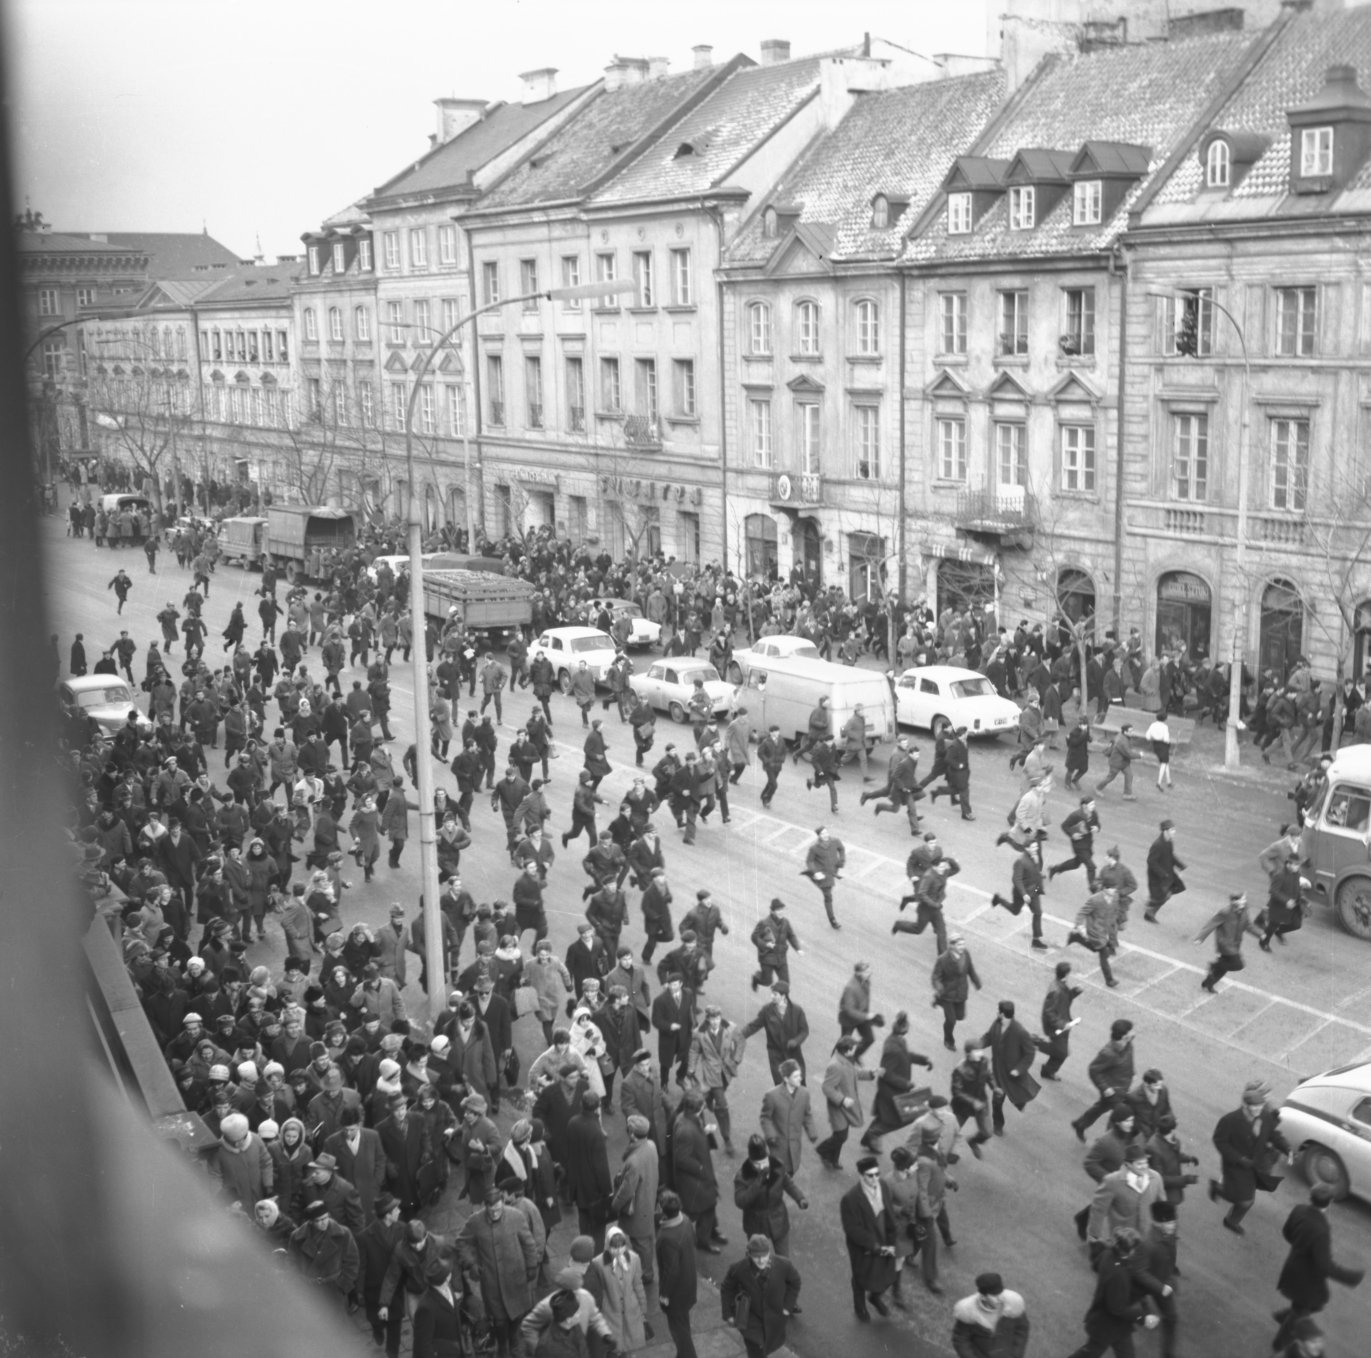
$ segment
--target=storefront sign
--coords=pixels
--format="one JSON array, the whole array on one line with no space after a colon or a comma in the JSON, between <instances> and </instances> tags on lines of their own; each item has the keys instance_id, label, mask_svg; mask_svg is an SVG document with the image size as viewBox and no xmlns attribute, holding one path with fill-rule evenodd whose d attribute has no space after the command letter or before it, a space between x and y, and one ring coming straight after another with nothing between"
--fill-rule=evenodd
<instances>
[{"instance_id":1,"label":"storefront sign","mask_svg":"<svg viewBox=\"0 0 1371 1358\"><path fill-rule=\"evenodd\" d=\"M526 468L512 469L510 474L519 481L530 482L549 485L554 487L558 486L558 477L556 473L544 469Z\"/></svg>"},{"instance_id":2,"label":"storefront sign","mask_svg":"<svg viewBox=\"0 0 1371 1358\"><path fill-rule=\"evenodd\" d=\"M1163 577L1159 583L1158 598L1188 603L1209 604L1211 600L1211 593L1204 581L1195 576L1182 574L1174 574Z\"/></svg>"},{"instance_id":3,"label":"storefront sign","mask_svg":"<svg viewBox=\"0 0 1371 1358\"><path fill-rule=\"evenodd\" d=\"M689 503L698 506L702 504L703 494L702 488L670 483L661 483L646 479L612 476L602 476L601 481L602 494L624 500Z\"/></svg>"}]
</instances>

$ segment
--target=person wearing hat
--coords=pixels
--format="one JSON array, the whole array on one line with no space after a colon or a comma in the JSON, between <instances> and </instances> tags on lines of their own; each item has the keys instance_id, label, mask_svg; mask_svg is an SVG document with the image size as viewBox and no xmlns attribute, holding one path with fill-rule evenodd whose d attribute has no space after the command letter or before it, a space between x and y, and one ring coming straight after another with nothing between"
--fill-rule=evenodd
<instances>
[{"instance_id":1,"label":"person wearing hat","mask_svg":"<svg viewBox=\"0 0 1371 1358\"><path fill-rule=\"evenodd\" d=\"M703 1095L698 1089L689 1088L684 1093L674 1118L668 1141L672 1177L684 1211L694 1222L697 1248L709 1253L719 1253L727 1240L719 1231L717 1221L718 1186L712 1158L713 1137L718 1128L705 1117Z\"/></svg>"},{"instance_id":2,"label":"person wearing hat","mask_svg":"<svg viewBox=\"0 0 1371 1358\"><path fill-rule=\"evenodd\" d=\"M1157 923L1156 915L1171 897L1184 891L1187 887L1178 873L1187 866L1177 857L1174 846L1175 829L1173 820L1167 818L1160 822L1158 835L1149 848L1147 859L1148 903L1144 913L1145 921Z\"/></svg>"},{"instance_id":3,"label":"person wearing hat","mask_svg":"<svg viewBox=\"0 0 1371 1358\"><path fill-rule=\"evenodd\" d=\"M456 1243L464 1269L476 1271L487 1318L493 1328L501 1358L507 1358L517 1350L519 1326L533 1305L533 1285L539 1267L538 1250L528 1223L521 1212L507 1209L502 1191L492 1186L485 1195L483 1210L473 1213L461 1228Z\"/></svg>"},{"instance_id":4,"label":"person wearing hat","mask_svg":"<svg viewBox=\"0 0 1371 1358\"><path fill-rule=\"evenodd\" d=\"M741 1031L743 1041L760 1030L765 1032L768 1059L773 1080L777 1084L782 1083L781 1064L789 1058L799 1063L802 1080L805 1076L803 1045L810 1033L805 1010L790 999L790 985L786 980L776 979L770 986L771 998Z\"/></svg>"},{"instance_id":5,"label":"person wearing hat","mask_svg":"<svg viewBox=\"0 0 1371 1358\"><path fill-rule=\"evenodd\" d=\"M1241 1222L1254 1204L1257 1190L1274 1191L1280 1180L1274 1172L1282 1155L1290 1156L1290 1146L1279 1129L1279 1112L1269 1106L1270 1087L1259 1079L1254 1079L1245 1086L1240 1107L1220 1118L1213 1131L1213 1143L1221 1158L1223 1183L1210 1179L1208 1191L1211 1201L1222 1199L1231 1205L1222 1225L1237 1234L1245 1234Z\"/></svg>"},{"instance_id":6,"label":"person wearing hat","mask_svg":"<svg viewBox=\"0 0 1371 1358\"><path fill-rule=\"evenodd\" d=\"M248 1118L240 1112L232 1112L221 1119L219 1126L219 1144L208 1162L209 1173L226 1199L248 1210L260 1200L271 1196L274 1188L274 1168L272 1158L261 1137L250 1130Z\"/></svg>"},{"instance_id":7,"label":"person wearing hat","mask_svg":"<svg viewBox=\"0 0 1371 1358\"><path fill-rule=\"evenodd\" d=\"M1217 954L1201 984L1202 989L1213 995L1218 981L1226 974L1244 969L1245 963L1241 952L1244 935L1249 934L1260 939L1261 931L1251 917L1245 893L1237 892L1229 895L1227 907L1214 914L1195 937L1195 943L1201 944L1213 933L1215 939Z\"/></svg>"},{"instance_id":8,"label":"person wearing hat","mask_svg":"<svg viewBox=\"0 0 1371 1358\"><path fill-rule=\"evenodd\" d=\"M793 926L783 913L787 907L780 897L772 897L767 914L755 925L750 937L757 954L758 968L751 977L751 988L755 992L761 984L770 986L775 978L788 984L790 980L787 956L788 951L793 950L796 956L802 956L803 952Z\"/></svg>"},{"instance_id":9,"label":"person wearing hat","mask_svg":"<svg viewBox=\"0 0 1371 1358\"><path fill-rule=\"evenodd\" d=\"M625 1119L629 1140L623 1155L621 1167L616 1176L610 1211L629 1241L641 1264L641 1281L649 1286L654 1280L655 1246L654 1215L657 1203L659 1168L658 1150L653 1138L653 1129L647 1118L633 1113Z\"/></svg>"},{"instance_id":10,"label":"person wearing hat","mask_svg":"<svg viewBox=\"0 0 1371 1358\"><path fill-rule=\"evenodd\" d=\"M878 1156L869 1154L857 1162L858 1182L841 1197L840 1219L849 1255L854 1313L860 1322L870 1322L868 1304L882 1316L890 1315L883 1294L893 1286L897 1270L896 1243L898 1228L893 1199L888 1185L881 1180Z\"/></svg>"},{"instance_id":11,"label":"person wearing hat","mask_svg":"<svg viewBox=\"0 0 1371 1358\"><path fill-rule=\"evenodd\" d=\"M911 835L918 836L920 829L920 820L915 804L924 794L919 790L918 767L919 755L908 736L900 736L890 759L885 786L877 790L862 791L859 802L864 806L868 800L879 799L874 810L876 817L885 811L898 814L903 808L906 812Z\"/></svg>"},{"instance_id":12,"label":"person wearing hat","mask_svg":"<svg viewBox=\"0 0 1371 1358\"><path fill-rule=\"evenodd\" d=\"M1132 723L1123 722L1108 751L1108 772L1105 778L1097 782L1095 791L1097 795L1103 793L1104 789L1117 777L1122 775L1124 782L1124 800L1137 800L1132 791L1133 773L1131 766L1134 757L1131 742Z\"/></svg>"},{"instance_id":13,"label":"person wearing hat","mask_svg":"<svg viewBox=\"0 0 1371 1358\"><path fill-rule=\"evenodd\" d=\"M325 1202L316 1198L308 1203L304 1211L304 1223L291 1236L288 1243L288 1252L304 1278L341 1307L354 1291L360 1269L360 1258L353 1232L333 1219Z\"/></svg>"},{"instance_id":14,"label":"person wearing hat","mask_svg":"<svg viewBox=\"0 0 1371 1358\"><path fill-rule=\"evenodd\" d=\"M802 1283L801 1276L790 1260L775 1253L769 1238L757 1233L748 1239L746 1256L728 1269L720 1288L722 1314L726 1322L741 1332L747 1358L764 1358L786 1344L787 1319L801 1309L798 1304Z\"/></svg>"},{"instance_id":15,"label":"person wearing hat","mask_svg":"<svg viewBox=\"0 0 1371 1358\"><path fill-rule=\"evenodd\" d=\"M673 897L664 868L658 867L652 869L640 903L645 929L645 942L642 954L643 964L649 964L659 942L670 942L675 938L675 933L670 914L670 907Z\"/></svg>"},{"instance_id":16,"label":"person wearing hat","mask_svg":"<svg viewBox=\"0 0 1371 1358\"><path fill-rule=\"evenodd\" d=\"M1026 1304L1021 1294L1005 1288L1001 1275L995 1272L983 1272L975 1278L976 1292L959 1300L953 1307L952 1343L956 1353L974 1358L1021 1358L1027 1348L1029 1329Z\"/></svg>"},{"instance_id":17,"label":"person wearing hat","mask_svg":"<svg viewBox=\"0 0 1371 1358\"><path fill-rule=\"evenodd\" d=\"M743 1055L743 1040L737 1027L723 1017L721 1006L715 1003L705 1005L703 1022L693 1033L687 1067L688 1079L703 1091L706 1106L717 1118L726 1154L733 1156L734 1150L731 1135L731 1115L727 1099L727 1087L736 1076Z\"/></svg>"},{"instance_id":18,"label":"person wearing hat","mask_svg":"<svg viewBox=\"0 0 1371 1358\"><path fill-rule=\"evenodd\" d=\"M384 1346L388 1358L398 1358L405 1310L402 1285L395 1286L389 1296L383 1296L382 1285L397 1248L405 1236L406 1227L400 1218L400 1201L387 1192L376 1197L370 1219L357 1237L360 1263L362 1301L375 1345ZM385 1306L387 1318L381 1320L380 1309Z\"/></svg>"},{"instance_id":19,"label":"person wearing hat","mask_svg":"<svg viewBox=\"0 0 1371 1358\"><path fill-rule=\"evenodd\" d=\"M657 1203L661 1218L656 1237L656 1256L659 1299L675 1349L675 1358L697 1358L691 1333L690 1314L698 1299L698 1276L693 1227L682 1211L680 1198L672 1189L661 1189Z\"/></svg>"},{"instance_id":20,"label":"person wearing hat","mask_svg":"<svg viewBox=\"0 0 1371 1358\"><path fill-rule=\"evenodd\" d=\"M860 1081L876 1079L875 1072L860 1067L856 1058L857 1040L850 1033L839 1038L824 1076L822 1087L829 1119L830 1135L816 1144L816 1152L821 1162L829 1169L838 1170L842 1148L851 1130L862 1125L864 1116L860 1100Z\"/></svg>"},{"instance_id":21,"label":"person wearing hat","mask_svg":"<svg viewBox=\"0 0 1371 1358\"><path fill-rule=\"evenodd\" d=\"M676 1066L676 1080L679 1085L685 1085L691 1039L695 1022L695 991L686 988L683 976L674 971L663 976L665 987L653 1000L651 1015L652 1027L658 1031L658 1058L663 1085L668 1081L672 1067Z\"/></svg>"},{"instance_id":22,"label":"person wearing hat","mask_svg":"<svg viewBox=\"0 0 1371 1358\"><path fill-rule=\"evenodd\" d=\"M335 1158L339 1174L357 1190L364 1217L369 1217L381 1191L386 1171L386 1158L379 1134L375 1129L363 1126L363 1111L360 1104L343 1108L338 1129L323 1139L323 1151Z\"/></svg>"},{"instance_id":23,"label":"person wearing hat","mask_svg":"<svg viewBox=\"0 0 1371 1358\"><path fill-rule=\"evenodd\" d=\"M1281 1232L1290 1247L1276 1286L1291 1305L1274 1313L1280 1326L1272 1347L1278 1349L1293 1339L1295 1327L1304 1320L1323 1310L1330 1300L1329 1280L1351 1288L1359 1286L1365 1275L1365 1268L1350 1268L1339 1264L1332 1256L1328 1210L1335 1194L1326 1183L1316 1183L1311 1190L1308 1203L1297 1205L1290 1211Z\"/></svg>"},{"instance_id":24,"label":"person wearing hat","mask_svg":"<svg viewBox=\"0 0 1371 1358\"><path fill-rule=\"evenodd\" d=\"M1324 1332L1313 1317L1303 1317L1293 1324L1290 1331L1290 1342L1278 1353L1277 1358L1322 1358L1326 1351Z\"/></svg>"},{"instance_id":25,"label":"person wearing hat","mask_svg":"<svg viewBox=\"0 0 1371 1358\"><path fill-rule=\"evenodd\" d=\"M323 1202L331 1217L355 1234L363 1228L365 1221L360 1198L354 1186L337 1173L337 1163L333 1156L324 1151L305 1164L305 1179L301 1194L301 1202L308 1202L316 1199ZM283 1127L283 1143L287 1127Z\"/></svg>"},{"instance_id":26,"label":"person wearing hat","mask_svg":"<svg viewBox=\"0 0 1371 1358\"><path fill-rule=\"evenodd\" d=\"M407 1221L418 1212L423 1203L426 1178L424 1171L435 1154L424 1118L410 1112L408 1096L397 1090L387 1096L388 1115L379 1121L376 1127L386 1159L386 1183L388 1190L400 1199L403 1215Z\"/></svg>"},{"instance_id":27,"label":"person wearing hat","mask_svg":"<svg viewBox=\"0 0 1371 1358\"><path fill-rule=\"evenodd\" d=\"M873 1027L883 1027L885 1022L883 1015L871 1011L870 979L871 967L868 962L860 961L855 964L852 976L848 979L839 1001L838 1018L841 1036L846 1036L856 1031L861 1040L856 1049L857 1061L875 1042Z\"/></svg>"},{"instance_id":28,"label":"person wearing hat","mask_svg":"<svg viewBox=\"0 0 1371 1358\"><path fill-rule=\"evenodd\" d=\"M735 1175L733 1187L735 1206L742 1210L742 1228L749 1236L760 1234L769 1238L777 1254L788 1257L790 1224L785 1196L793 1198L802 1210L808 1210L808 1201L795 1184L791 1173L770 1149L764 1135L752 1134L749 1139L746 1158Z\"/></svg>"},{"instance_id":29,"label":"person wearing hat","mask_svg":"<svg viewBox=\"0 0 1371 1358\"><path fill-rule=\"evenodd\" d=\"M799 1168L803 1146L802 1133L816 1146L818 1141L809 1090L802 1083L804 1073L799 1061L787 1058L779 1066L780 1080L763 1097L760 1115L760 1128L768 1145L788 1174L794 1175Z\"/></svg>"},{"instance_id":30,"label":"person wearing hat","mask_svg":"<svg viewBox=\"0 0 1371 1358\"><path fill-rule=\"evenodd\" d=\"M967 730L966 726L959 726L949 735L945 735L941 759L936 758L926 783L941 772L946 782L930 791L930 798L935 804L940 795L948 795L952 802L960 807L962 820L975 821L970 802L970 774L969 755L966 744Z\"/></svg>"},{"instance_id":31,"label":"person wearing hat","mask_svg":"<svg viewBox=\"0 0 1371 1358\"><path fill-rule=\"evenodd\" d=\"M937 1126L925 1125L919 1130L916 1154L911 1155L910 1147L896 1147L891 1153L897 1181L902 1172L910 1173L915 1189L914 1198L915 1210L911 1230L914 1245L909 1257L919 1256L923 1282L930 1293L940 1295L942 1291L938 1281L938 1240L950 1241L951 1237L946 1201L947 1191L958 1191L958 1182L947 1170L945 1158L941 1149L941 1131ZM900 1287L897 1273L894 1298L899 1302ZM898 1184L891 1184L893 1194L898 1192ZM905 1171L903 1163L910 1161L911 1165Z\"/></svg>"},{"instance_id":32,"label":"person wearing hat","mask_svg":"<svg viewBox=\"0 0 1371 1358\"><path fill-rule=\"evenodd\" d=\"M1096 1264L1117 1229L1128 1226L1141 1235L1147 1229L1153 1205L1165 1202L1162 1178L1151 1166L1145 1144L1134 1139L1124 1147L1122 1166L1104 1175L1097 1184L1089 1208L1086 1234L1092 1264Z\"/></svg>"},{"instance_id":33,"label":"person wearing hat","mask_svg":"<svg viewBox=\"0 0 1371 1358\"><path fill-rule=\"evenodd\" d=\"M833 905L833 891L846 863L845 845L842 840L830 834L826 826L821 825L816 828L814 840L807 851L805 865L800 874L809 878L821 895L828 921L835 930L841 928L835 917Z\"/></svg>"}]
</instances>

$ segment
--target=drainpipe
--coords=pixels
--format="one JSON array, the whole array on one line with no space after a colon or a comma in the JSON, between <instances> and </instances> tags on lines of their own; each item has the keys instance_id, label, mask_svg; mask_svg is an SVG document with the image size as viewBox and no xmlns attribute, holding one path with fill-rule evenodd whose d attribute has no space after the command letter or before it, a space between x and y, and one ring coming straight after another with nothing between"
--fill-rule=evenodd
<instances>
[{"instance_id":1,"label":"drainpipe","mask_svg":"<svg viewBox=\"0 0 1371 1358\"><path fill-rule=\"evenodd\" d=\"M907 274L899 272L899 330L897 384L898 410L898 474L896 547L898 555L897 576L897 601L902 608L907 600L907 495L906 473L907 463L907 429L906 406L903 389L905 380L907 332L906 296ZM894 609L889 618L889 633L888 656L893 664L896 642Z\"/></svg>"},{"instance_id":2,"label":"drainpipe","mask_svg":"<svg viewBox=\"0 0 1371 1358\"><path fill-rule=\"evenodd\" d=\"M484 537L483 460L482 456L481 421L482 404L480 394L479 335L477 326L472 324L470 368L472 399L463 428L470 442L474 428L476 462L470 466L465 490L468 532L467 552L474 555L478 549L473 532ZM476 311L478 304L472 233L464 229L467 243L468 265L468 279L470 311ZM411 485L410 494L415 492Z\"/></svg>"},{"instance_id":3,"label":"drainpipe","mask_svg":"<svg viewBox=\"0 0 1371 1358\"><path fill-rule=\"evenodd\" d=\"M1125 464L1125 434L1126 422L1125 399L1127 371L1127 336L1128 264L1125 247L1117 247L1110 261L1111 274L1121 264L1118 274L1119 283L1118 368L1116 400L1116 452L1114 472L1114 543L1112 611L1113 628L1117 637L1122 637L1123 574L1125 519L1124 484Z\"/></svg>"},{"instance_id":4,"label":"drainpipe","mask_svg":"<svg viewBox=\"0 0 1371 1358\"><path fill-rule=\"evenodd\" d=\"M721 563L725 572L729 570L728 495L728 475L726 417L727 377L725 362L724 288L723 279L717 275L717 270L722 264L725 241L722 210L716 206L705 208L715 223L717 242L716 273L716 321L720 400L719 415L719 445L721 501L720 525L721 541Z\"/></svg>"}]
</instances>

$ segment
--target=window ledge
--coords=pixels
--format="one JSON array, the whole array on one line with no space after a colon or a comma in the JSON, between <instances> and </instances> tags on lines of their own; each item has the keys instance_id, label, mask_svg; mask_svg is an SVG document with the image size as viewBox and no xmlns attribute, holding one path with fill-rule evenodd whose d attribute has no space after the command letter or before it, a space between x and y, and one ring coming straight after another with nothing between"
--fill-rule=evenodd
<instances>
[{"instance_id":1,"label":"window ledge","mask_svg":"<svg viewBox=\"0 0 1371 1358\"><path fill-rule=\"evenodd\" d=\"M873 354L851 354L847 355L847 361L855 364L878 365L884 362L884 355L878 353Z\"/></svg>"},{"instance_id":2,"label":"window ledge","mask_svg":"<svg viewBox=\"0 0 1371 1358\"><path fill-rule=\"evenodd\" d=\"M698 306L692 302L687 304L677 304L666 306L662 308L666 312L674 314L685 314L697 312Z\"/></svg>"},{"instance_id":3,"label":"window ledge","mask_svg":"<svg viewBox=\"0 0 1371 1358\"><path fill-rule=\"evenodd\" d=\"M993 366L998 367L1026 368L1030 366L1030 355L1024 354L1016 354L1014 355L996 355L993 360Z\"/></svg>"},{"instance_id":4,"label":"window ledge","mask_svg":"<svg viewBox=\"0 0 1371 1358\"><path fill-rule=\"evenodd\" d=\"M952 491L959 491L966 488L967 482L965 478L955 479L940 477L935 477L931 487L935 490Z\"/></svg>"},{"instance_id":5,"label":"window ledge","mask_svg":"<svg viewBox=\"0 0 1371 1358\"><path fill-rule=\"evenodd\" d=\"M630 314L642 315L645 314L654 314L660 309L655 306L629 306L627 309Z\"/></svg>"},{"instance_id":6,"label":"window ledge","mask_svg":"<svg viewBox=\"0 0 1371 1358\"><path fill-rule=\"evenodd\" d=\"M1067 500L1078 503L1089 503L1096 504L1100 503L1100 497L1098 491L1090 491L1070 490L1062 488L1058 488L1052 492L1053 498Z\"/></svg>"},{"instance_id":7,"label":"window ledge","mask_svg":"<svg viewBox=\"0 0 1371 1358\"><path fill-rule=\"evenodd\" d=\"M755 352L749 351L743 353L742 357L747 361L771 363L775 356L773 352Z\"/></svg>"},{"instance_id":8,"label":"window ledge","mask_svg":"<svg viewBox=\"0 0 1371 1358\"><path fill-rule=\"evenodd\" d=\"M791 353L790 360L795 363L814 364L822 364L824 355L820 354Z\"/></svg>"},{"instance_id":9,"label":"window ledge","mask_svg":"<svg viewBox=\"0 0 1371 1358\"><path fill-rule=\"evenodd\" d=\"M701 417L697 415L667 414L661 417L666 423L676 425L699 426L701 423Z\"/></svg>"},{"instance_id":10,"label":"window ledge","mask_svg":"<svg viewBox=\"0 0 1371 1358\"><path fill-rule=\"evenodd\" d=\"M1094 370L1097 364L1097 354L1066 355L1060 353L1056 359L1056 366L1058 370L1082 369Z\"/></svg>"},{"instance_id":11,"label":"window ledge","mask_svg":"<svg viewBox=\"0 0 1371 1358\"><path fill-rule=\"evenodd\" d=\"M969 365L969 355L963 351L958 353L940 353L935 355L934 361L937 366L944 367L964 367Z\"/></svg>"},{"instance_id":12,"label":"window ledge","mask_svg":"<svg viewBox=\"0 0 1371 1358\"><path fill-rule=\"evenodd\" d=\"M618 315L621 309L616 305L614 306L596 306L591 309L594 314L599 315Z\"/></svg>"},{"instance_id":13,"label":"window ledge","mask_svg":"<svg viewBox=\"0 0 1371 1358\"><path fill-rule=\"evenodd\" d=\"M595 419L617 421L623 421L625 414L621 411L604 411L598 410L594 412Z\"/></svg>"}]
</instances>

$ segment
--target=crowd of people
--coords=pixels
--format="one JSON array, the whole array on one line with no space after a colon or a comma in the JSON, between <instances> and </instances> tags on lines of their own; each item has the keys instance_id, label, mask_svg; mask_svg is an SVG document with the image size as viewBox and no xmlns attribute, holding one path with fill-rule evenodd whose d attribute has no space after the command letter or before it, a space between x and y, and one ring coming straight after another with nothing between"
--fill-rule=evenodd
<instances>
[{"instance_id":1,"label":"crowd of people","mask_svg":"<svg viewBox=\"0 0 1371 1358\"><path fill-rule=\"evenodd\" d=\"M964 730L940 735L925 777L912 739L899 740L874 808L906 814L913 842L892 934L933 932L930 997L956 1061L946 1095L918 1082L908 1011L886 1018L872 1006L870 966L858 962L836 1003L841 1037L810 1078L806 1010L792 994L790 958L802 950L781 895L749 934L765 999L750 1019L726 1014L708 985L730 925L706 886L708 853L670 864L661 832L668 814L690 846L757 753L773 794L789 760L828 770L855 752L819 720L807 749L752 729L740 708L657 750L652 720L623 689L578 702L586 743L560 837L551 827L553 728L576 716L519 640L503 662L454 621L427 629L435 715L429 745L391 756L389 666L412 651L404 574L368 566L395 543L381 528L330 561L324 586L287 588L269 566L257 588L258 645L238 600L211 626L214 533L191 523L166 541L191 586L156 614L162 634L142 651L125 630L93 666L141 684L147 707L112 734L78 711L66 713L63 746L80 872L114 928L152 1028L186 1100L217 1140L208 1169L227 1205L342 1308L364 1310L375 1341L394 1357L408 1322L418 1358L486 1347L558 1358L643 1348L657 1304L680 1358L692 1358L697 1255L726 1249L718 1212L730 1169L745 1245L721 1284L722 1313L755 1358L784 1344L803 1284L789 1253L791 1209L807 1210L804 1140L832 1175L854 1130L862 1150L839 1210L858 1322L908 1306L912 1275L938 1296L940 1251L955 1246L948 1202L963 1185L962 1150L980 1161L1041 1086L1061 1077L1080 989L1059 961L1032 1032L1003 998L987 1031L957 1041L978 976L965 938L943 920L948 880L959 871L917 803L946 796L963 819L974 819ZM1128 727L1109 746L1109 774L1061 823L1071 855L1045 866L1052 751L1065 739L1067 784L1079 790L1090 761L1089 715L1121 682L1147 695L1158 673L1156 748L1187 687L1183 662L1147 663L1136 635L1090 647L1081 702L1078 629L1027 627L986 637L975 609L898 610L791 581L741 581L721 569L613 561L540 533L502 544L507 566L538 586L539 625L601 618L590 599L637 599L672 648L715 655L721 674L739 634L804 633L835 659L932 660L976 665L1025 705L1014 763L1025 781L1000 841L1014 850L1009 893L994 904L1032 919L1031 947L1042 947L1043 882L1084 869L1088 896L1069 939L1095 956L1106 979L1139 882L1115 846L1095 862L1099 798L1117 772L1132 796ZM1073 1124L1078 1138L1106 1119L1084 1154L1090 1201L1075 1219L1096 1277L1079 1355L1130 1354L1136 1329L1160 1329L1164 1358L1177 1351L1177 1213L1197 1178L1160 1069L1135 1070L1133 1024L1121 1017L1087 1071L1097 1097ZM448 763L457 788L436 793L444 976L425 973L422 910L395 904L384 927L348 921L347 892L403 862L420 757ZM1254 1081L1212 1134L1222 1171L1207 1187L1236 1234L1259 1192L1273 1189L1287 1151L1264 1085ZM1361 1281L1329 1253L1326 1189L1290 1214L1278 1351L1315 1358L1328 1281ZM1286 835L1262 856L1272 882L1262 932L1240 893L1204 928L1219 949L1206 989L1236 968L1245 935L1281 941L1302 912L1297 852ZM1031 1326L1026 1299L991 1271L949 1313L957 1355L1023 1355ZM545 902L557 857L584 833L584 919L554 945ZM596 703L633 726L638 769L629 792L601 813L608 761ZM826 824L807 847L803 869L836 930L845 846ZM1172 822L1164 819L1146 862L1147 922L1184 886ZM756 1121L736 1130L727 1091L760 1034L772 1082ZM514 880L462 873L464 851L502 835ZM446 1195L468 1204L466 1222L451 1237L430 1231L423 1214ZM403 992L412 980L447 997L432 1026L410 1019ZM528 715L500 724L513 691L532 694ZM135 583L122 569L111 583L120 611ZM63 667L85 672L84 638L77 636ZM575 1220L565 1255L553 1232Z\"/></svg>"}]
</instances>

